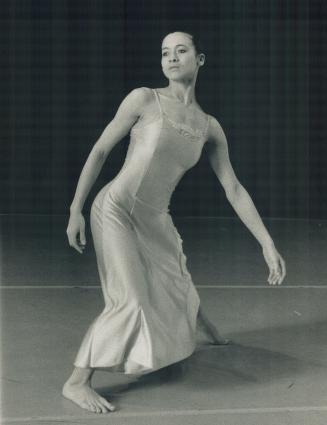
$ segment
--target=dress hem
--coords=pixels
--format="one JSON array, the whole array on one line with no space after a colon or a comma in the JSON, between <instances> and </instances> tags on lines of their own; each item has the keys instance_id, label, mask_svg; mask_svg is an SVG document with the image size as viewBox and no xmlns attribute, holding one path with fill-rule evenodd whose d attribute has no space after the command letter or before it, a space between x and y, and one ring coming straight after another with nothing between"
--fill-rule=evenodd
<instances>
[{"instance_id":1,"label":"dress hem","mask_svg":"<svg viewBox=\"0 0 327 425\"><path fill-rule=\"evenodd\" d=\"M112 365L92 365L82 366L75 362L73 364L75 367L84 368L104 369L116 373L120 373L126 375L141 375L153 372L179 362L188 358L196 351L197 345L196 343L192 350L187 354L178 359L160 366L156 367L147 367L147 366L137 362L132 362L136 365L142 366L144 367L140 369L135 371L127 371L124 367L124 363L125 365L127 361Z\"/></svg>"}]
</instances>

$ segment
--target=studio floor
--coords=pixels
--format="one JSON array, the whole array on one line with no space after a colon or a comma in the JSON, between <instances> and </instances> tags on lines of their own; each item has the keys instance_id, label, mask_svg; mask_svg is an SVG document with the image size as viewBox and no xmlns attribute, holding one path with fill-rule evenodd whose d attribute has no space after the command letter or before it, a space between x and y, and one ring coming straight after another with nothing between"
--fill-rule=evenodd
<instances>
[{"instance_id":1,"label":"studio floor","mask_svg":"<svg viewBox=\"0 0 327 425\"><path fill-rule=\"evenodd\" d=\"M273 288L267 284L268 271L260 246L239 219L195 218L175 218L174 222L182 237L188 266L201 299L201 306L223 335L231 339L231 344L226 346L211 345L199 332L197 349L189 358L158 371L139 377L96 370L92 387L118 407L114 413L98 414L81 409L61 395L62 385L71 373L73 360L87 327L104 306L91 236L88 230L86 251L81 255L69 247L66 237L67 216L56 216L0 215L2 240L1 299L1 383L2 423L37 425L70 424L159 425L163 424L282 425L286 424L325 425L327 421L327 271L326 261L327 243L327 222L319 220L263 220L286 262L287 275L282 286Z\"/></svg>"}]
</instances>

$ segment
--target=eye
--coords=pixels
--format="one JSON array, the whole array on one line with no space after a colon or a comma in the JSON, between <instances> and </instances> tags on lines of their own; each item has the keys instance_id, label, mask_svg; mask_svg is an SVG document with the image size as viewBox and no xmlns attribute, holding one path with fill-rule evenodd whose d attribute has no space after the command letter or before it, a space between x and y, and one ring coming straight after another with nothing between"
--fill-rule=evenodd
<instances>
[{"instance_id":1,"label":"eye","mask_svg":"<svg viewBox=\"0 0 327 425\"><path fill-rule=\"evenodd\" d=\"M185 52L188 50L183 49L179 49L178 51L179 53L181 52ZM163 56L167 56L167 52L163 52L162 55Z\"/></svg>"}]
</instances>

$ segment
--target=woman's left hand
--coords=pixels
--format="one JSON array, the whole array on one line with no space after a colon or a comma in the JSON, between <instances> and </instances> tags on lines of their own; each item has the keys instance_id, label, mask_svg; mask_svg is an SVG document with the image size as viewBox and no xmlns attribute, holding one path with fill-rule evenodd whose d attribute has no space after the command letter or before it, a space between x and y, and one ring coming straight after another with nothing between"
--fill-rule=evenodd
<instances>
[{"instance_id":1,"label":"woman's left hand","mask_svg":"<svg viewBox=\"0 0 327 425\"><path fill-rule=\"evenodd\" d=\"M285 261L276 249L274 243L263 247L263 255L267 264L269 268L270 273L269 274L268 281L270 285L276 285L276 284L280 285L284 279L286 275L286 270Z\"/></svg>"}]
</instances>

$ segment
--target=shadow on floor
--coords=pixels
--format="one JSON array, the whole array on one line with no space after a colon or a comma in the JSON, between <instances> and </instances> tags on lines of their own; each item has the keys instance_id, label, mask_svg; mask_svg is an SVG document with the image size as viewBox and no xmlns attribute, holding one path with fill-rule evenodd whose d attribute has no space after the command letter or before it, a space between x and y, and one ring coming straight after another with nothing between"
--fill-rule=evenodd
<instances>
[{"instance_id":1,"label":"shadow on floor","mask_svg":"<svg viewBox=\"0 0 327 425\"><path fill-rule=\"evenodd\" d=\"M293 351L297 352L297 348L301 342L311 350L317 342L322 343L326 338L327 321L264 329L226 336L231 338L231 343L227 345L213 345L209 343L199 345L196 350L190 357L179 362L145 375L138 376L131 382L114 386L96 388L103 396L109 395L113 403L121 394L142 388L152 389L162 385L182 383L183 388L194 386L210 391L210 389L242 389L242 387L256 386L260 387L263 384L284 379L294 380L299 375L303 374L305 370L324 367L325 365L307 358L301 359L282 352L284 346L293 347ZM281 347L281 351L275 351L268 348L271 345ZM262 346L267 341L267 348L258 347L254 346L258 340ZM238 340L248 341L251 345L238 343Z\"/></svg>"},{"instance_id":2,"label":"shadow on floor","mask_svg":"<svg viewBox=\"0 0 327 425\"><path fill-rule=\"evenodd\" d=\"M156 371L136 378L136 380L129 383L108 387L97 388L98 392L104 396L110 395L111 401L115 402L115 397L127 391L137 390L139 388L157 388L160 384L175 383L183 382L183 386L193 386L202 387L209 391L211 387L220 387L227 388L254 385L295 375L303 369L302 362L293 357L264 349L233 343L227 346L202 346L201 350L195 352L187 359Z\"/></svg>"}]
</instances>

